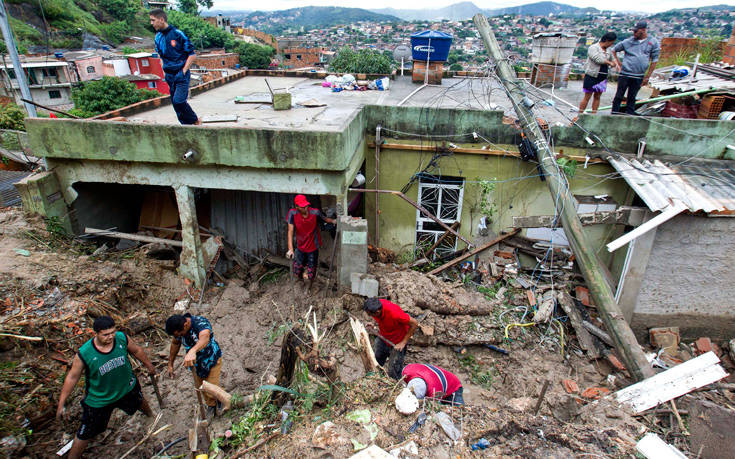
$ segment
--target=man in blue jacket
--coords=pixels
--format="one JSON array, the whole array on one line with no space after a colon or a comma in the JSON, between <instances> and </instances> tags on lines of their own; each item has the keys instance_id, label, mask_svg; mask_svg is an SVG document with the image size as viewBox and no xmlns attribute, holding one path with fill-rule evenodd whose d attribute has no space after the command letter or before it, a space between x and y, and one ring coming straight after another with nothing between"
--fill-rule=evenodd
<instances>
[{"instance_id":1,"label":"man in blue jacket","mask_svg":"<svg viewBox=\"0 0 735 459\"><path fill-rule=\"evenodd\" d=\"M167 13L161 9L154 9L149 12L151 26L156 30L155 47L162 60L165 79L170 88L170 95L173 107L181 124L186 125L201 124L201 121L187 102L190 79L190 68L196 57L194 48L189 40L183 32L167 23Z\"/></svg>"}]
</instances>

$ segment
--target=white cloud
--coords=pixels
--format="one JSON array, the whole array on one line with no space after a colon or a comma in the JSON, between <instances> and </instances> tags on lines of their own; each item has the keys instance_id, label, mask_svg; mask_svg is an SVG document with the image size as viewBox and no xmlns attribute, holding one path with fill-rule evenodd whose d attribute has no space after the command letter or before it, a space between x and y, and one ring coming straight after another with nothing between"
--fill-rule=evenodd
<instances>
[{"instance_id":1,"label":"white cloud","mask_svg":"<svg viewBox=\"0 0 735 459\"><path fill-rule=\"evenodd\" d=\"M276 10L307 6L336 6L372 9L392 7L401 9L440 8L458 2L450 1L404 0L398 5L395 1L387 0L372 0L367 4L362 0L343 0L338 3L333 0L272 0L265 5L242 2L241 0L215 0L213 8L223 10L241 10L245 9ZM613 5L609 2L569 0L559 2L580 7L613 8L618 11L638 11L651 13L664 11L676 8L686 8L722 4L735 5L733 1L693 0L659 0L648 2L642 2L638 0L617 0ZM477 1L473 2L479 7L489 9L533 3L535 0L520 1L516 0L502 1L497 2L485 1Z\"/></svg>"}]
</instances>

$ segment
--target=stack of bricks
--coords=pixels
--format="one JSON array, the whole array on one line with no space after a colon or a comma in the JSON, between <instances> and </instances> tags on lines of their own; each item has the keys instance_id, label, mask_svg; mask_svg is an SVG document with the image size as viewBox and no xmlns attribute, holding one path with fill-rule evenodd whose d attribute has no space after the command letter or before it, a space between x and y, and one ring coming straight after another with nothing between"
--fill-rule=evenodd
<instances>
[{"instance_id":1,"label":"stack of bricks","mask_svg":"<svg viewBox=\"0 0 735 459\"><path fill-rule=\"evenodd\" d=\"M530 81L532 85L541 88L546 87L563 88L567 88L571 68L571 64L556 65L550 64L535 64L534 63Z\"/></svg>"},{"instance_id":2,"label":"stack of bricks","mask_svg":"<svg viewBox=\"0 0 735 459\"><path fill-rule=\"evenodd\" d=\"M723 61L728 64L735 65L735 29L734 27L731 36L725 47L725 51L723 54Z\"/></svg>"}]
</instances>

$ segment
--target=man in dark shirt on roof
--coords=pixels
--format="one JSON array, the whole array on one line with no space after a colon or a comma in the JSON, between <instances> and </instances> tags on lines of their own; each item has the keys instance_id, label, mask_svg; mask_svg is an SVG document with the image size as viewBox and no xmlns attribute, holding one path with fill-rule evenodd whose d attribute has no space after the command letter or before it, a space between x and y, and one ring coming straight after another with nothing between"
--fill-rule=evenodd
<instances>
[{"instance_id":1,"label":"man in dark shirt on roof","mask_svg":"<svg viewBox=\"0 0 735 459\"><path fill-rule=\"evenodd\" d=\"M635 111L637 93L641 86L648 84L649 79L658 62L661 47L656 39L648 36L647 31L647 22L639 21L633 28L633 36L618 43L613 47L613 55L617 64L621 69L617 85L617 90L612 103L612 114L621 114L621 104L627 90L626 104L626 114L637 115ZM623 50L625 54L621 65L616 54Z\"/></svg>"},{"instance_id":2,"label":"man in dark shirt on roof","mask_svg":"<svg viewBox=\"0 0 735 459\"><path fill-rule=\"evenodd\" d=\"M189 70L196 57L194 48L185 34L175 27L168 24L166 11L160 9L154 9L149 12L151 26L156 30L155 43L155 48L162 61L165 80L169 87L172 104L179 120L182 125L200 125L201 121L187 102L189 92L190 74Z\"/></svg>"},{"instance_id":3,"label":"man in dark shirt on roof","mask_svg":"<svg viewBox=\"0 0 735 459\"><path fill-rule=\"evenodd\" d=\"M384 366L390 355L391 356L389 368L387 369L388 375L394 379L400 379L406 352L407 342L414 333L418 325L417 321L402 310L400 306L387 300L375 298L367 298L364 303L363 310L377 322L379 327L379 335L374 342L375 357L379 365Z\"/></svg>"},{"instance_id":4,"label":"man in dark shirt on roof","mask_svg":"<svg viewBox=\"0 0 735 459\"><path fill-rule=\"evenodd\" d=\"M187 313L183 315L175 314L167 319L165 326L167 334L174 337L171 343L168 364L168 373L170 377L174 377L174 362L182 344L184 345L186 352L184 359L184 365L188 368L193 368L195 384L198 390L204 380L219 387L222 362L222 352L217 342L214 338L214 333L210 322L205 317L193 315ZM217 401L206 393L202 392L210 417L216 415Z\"/></svg>"},{"instance_id":5,"label":"man in dark shirt on roof","mask_svg":"<svg viewBox=\"0 0 735 459\"><path fill-rule=\"evenodd\" d=\"M334 224L336 220L325 217L318 209L310 208L310 204L304 195L296 195L294 202L296 207L289 210L287 215L288 231L288 247L287 258L293 258L293 273L297 281L301 281L305 269L309 282L309 290L311 290L318 267L318 251L322 244L319 224L325 222ZM296 237L297 247L295 251L293 245L294 233Z\"/></svg>"}]
</instances>

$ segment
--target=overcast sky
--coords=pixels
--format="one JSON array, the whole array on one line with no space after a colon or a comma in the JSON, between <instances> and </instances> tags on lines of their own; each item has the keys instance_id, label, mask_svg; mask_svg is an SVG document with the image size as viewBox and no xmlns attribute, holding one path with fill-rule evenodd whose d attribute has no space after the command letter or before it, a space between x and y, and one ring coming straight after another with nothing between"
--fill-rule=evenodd
<instances>
[{"instance_id":1,"label":"overcast sky","mask_svg":"<svg viewBox=\"0 0 735 459\"><path fill-rule=\"evenodd\" d=\"M240 0L215 0L213 9L230 10L256 9L263 10L278 10L306 6L336 6L375 9L389 7L400 9L440 8L460 1L422 0L404 0L400 2L393 0L339 0L272 0L263 5L256 2L244 2ZM731 0L718 1L708 0L655 0L651 1L629 0L617 0L613 2L578 0L562 0L558 2L580 7L595 7L599 9L614 9L620 11L639 11L653 13L678 8L685 8L720 4L735 5L735 1ZM518 1L513 0L483 1L473 1L478 7L490 9L532 3L536 0Z\"/></svg>"}]
</instances>

